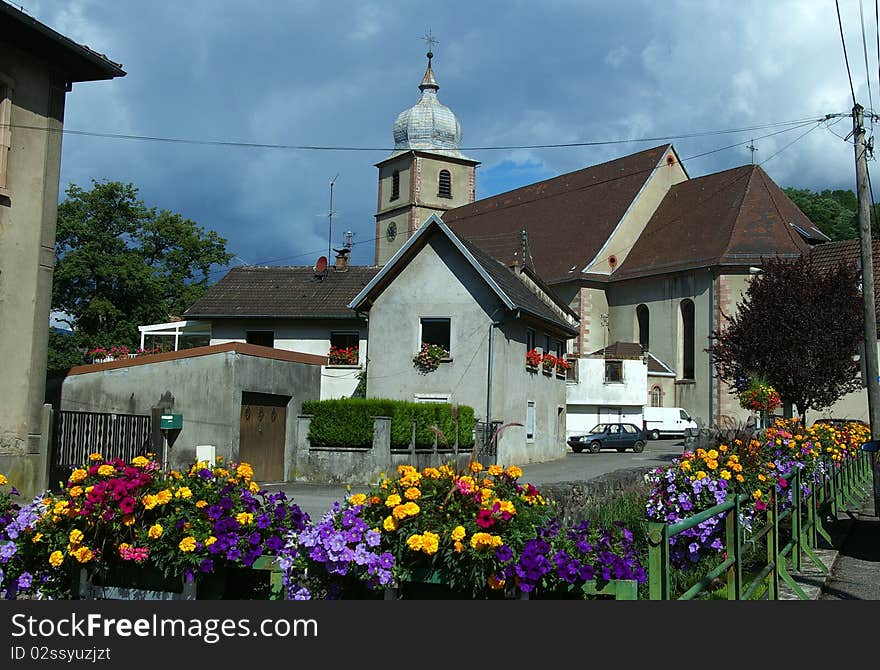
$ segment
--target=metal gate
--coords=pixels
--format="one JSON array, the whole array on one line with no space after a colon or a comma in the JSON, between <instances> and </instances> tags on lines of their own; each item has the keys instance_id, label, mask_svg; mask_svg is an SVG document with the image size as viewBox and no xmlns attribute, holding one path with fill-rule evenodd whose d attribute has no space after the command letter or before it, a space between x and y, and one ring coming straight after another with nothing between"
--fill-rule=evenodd
<instances>
[{"instance_id":1,"label":"metal gate","mask_svg":"<svg viewBox=\"0 0 880 670\"><path fill-rule=\"evenodd\" d=\"M497 464L497 440L493 438L497 429L501 424L500 420L488 423L479 420L475 422L475 438L476 460L485 465Z\"/></svg>"},{"instance_id":2,"label":"metal gate","mask_svg":"<svg viewBox=\"0 0 880 670\"><path fill-rule=\"evenodd\" d=\"M59 411L55 414L49 483L53 488L66 480L72 468L87 461L90 453L100 452L104 458L121 458L127 462L136 456L151 452L151 416L126 414L72 411Z\"/></svg>"}]
</instances>

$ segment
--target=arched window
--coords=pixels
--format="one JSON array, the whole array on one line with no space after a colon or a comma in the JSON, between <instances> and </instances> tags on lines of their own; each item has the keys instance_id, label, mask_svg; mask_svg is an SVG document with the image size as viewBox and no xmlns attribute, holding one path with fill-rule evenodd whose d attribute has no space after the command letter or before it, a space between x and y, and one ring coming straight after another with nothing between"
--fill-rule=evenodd
<instances>
[{"instance_id":1,"label":"arched window","mask_svg":"<svg viewBox=\"0 0 880 670\"><path fill-rule=\"evenodd\" d=\"M649 312L648 307L644 304L640 304L636 309L638 332L638 341L644 350L649 350Z\"/></svg>"},{"instance_id":2,"label":"arched window","mask_svg":"<svg viewBox=\"0 0 880 670\"><path fill-rule=\"evenodd\" d=\"M400 174L398 170L394 170L392 177L392 190L390 200L394 200L400 198Z\"/></svg>"},{"instance_id":3,"label":"arched window","mask_svg":"<svg viewBox=\"0 0 880 670\"><path fill-rule=\"evenodd\" d=\"M438 193L439 197L450 198L452 197L452 190L451 175L449 171L444 169L439 171L439 188Z\"/></svg>"},{"instance_id":4,"label":"arched window","mask_svg":"<svg viewBox=\"0 0 880 670\"><path fill-rule=\"evenodd\" d=\"M653 386L651 390L651 396L650 401L652 407L662 407L662 398L663 394L661 388L658 386Z\"/></svg>"},{"instance_id":5,"label":"arched window","mask_svg":"<svg viewBox=\"0 0 880 670\"><path fill-rule=\"evenodd\" d=\"M693 301L688 298L680 302L681 322L682 351L681 368L681 379L693 380L695 376L695 309Z\"/></svg>"}]
</instances>

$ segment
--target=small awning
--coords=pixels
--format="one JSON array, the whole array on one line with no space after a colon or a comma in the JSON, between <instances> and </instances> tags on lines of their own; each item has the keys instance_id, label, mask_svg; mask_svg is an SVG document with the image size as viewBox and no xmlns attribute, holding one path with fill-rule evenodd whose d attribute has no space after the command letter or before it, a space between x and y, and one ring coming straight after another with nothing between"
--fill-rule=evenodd
<instances>
[{"instance_id":1,"label":"small awning","mask_svg":"<svg viewBox=\"0 0 880 670\"><path fill-rule=\"evenodd\" d=\"M145 339L145 335L160 336L174 336L174 351L178 350L181 336L211 336L211 322L207 321L191 320L182 320L173 322L147 325L138 327L140 334L140 347L144 349Z\"/></svg>"}]
</instances>

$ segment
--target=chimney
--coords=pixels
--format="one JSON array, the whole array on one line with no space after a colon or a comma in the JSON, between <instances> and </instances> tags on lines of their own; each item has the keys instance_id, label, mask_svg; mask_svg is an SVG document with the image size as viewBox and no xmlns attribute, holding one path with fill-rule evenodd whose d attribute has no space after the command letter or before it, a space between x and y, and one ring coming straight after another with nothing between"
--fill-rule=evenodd
<instances>
[{"instance_id":1,"label":"chimney","mask_svg":"<svg viewBox=\"0 0 880 670\"><path fill-rule=\"evenodd\" d=\"M346 241L342 248L334 249L336 253L336 257L334 269L335 272L344 272L348 270L349 266L349 255L351 251L351 239L352 233L348 230L346 233Z\"/></svg>"}]
</instances>

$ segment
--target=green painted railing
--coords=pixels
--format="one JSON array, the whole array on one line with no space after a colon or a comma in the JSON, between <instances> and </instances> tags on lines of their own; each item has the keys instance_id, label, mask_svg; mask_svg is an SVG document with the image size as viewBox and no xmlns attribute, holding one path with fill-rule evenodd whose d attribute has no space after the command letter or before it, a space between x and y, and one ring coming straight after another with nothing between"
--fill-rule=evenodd
<instances>
[{"instance_id":1,"label":"green painted railing","mask_svg":"<svg viewBox=\"0 0 880 670\"><path fill-rule=\"evenodd\" d=\"M871 454L860 452L854 457L847 457L837 465L827 463L830 475L817 485L811 484L807 495L803 495L801 473L799 468L783 475L792 491L792 505L780 513L775 486L772 486L762 526L753 528L748 539L744 539L744 531L740 512L749 495L730 496L725 502L673 524L654 522L648 524L649 546L648 584L649 600L672 600L670 553L670 540L679 534L721 514L725 515L724 560L699 578L677 598L686 601L705 593L720 580L726 579L726 595L729 600L745 600L763 597L772 600L779 599L780 581L784 581L799 598L807 600L807 595L792 576L792 572L800 572L805 556L827 575L830 571L815 552L821 538L831 546L832 541L823 524L823 518L836 515L841 509L860 506L858 498L866 498L871 492L872 465ZM766 558L762 565L751 566L753 571L746 584L743 574L743 558L745 550L757 548L762 540L766 549Z\"/></svg>"}]
</instances>

